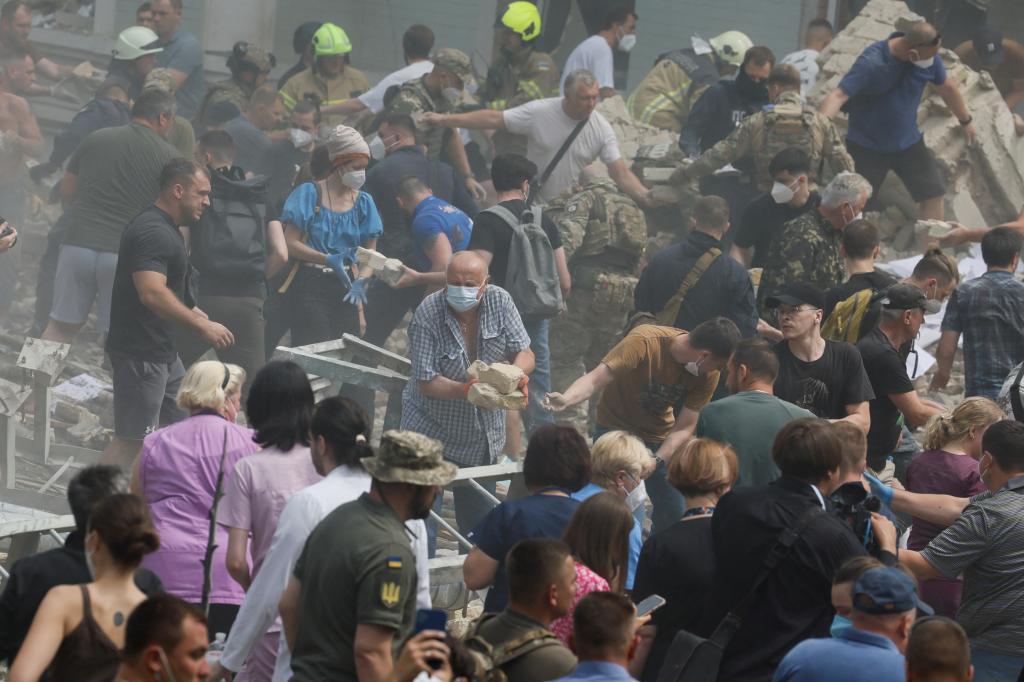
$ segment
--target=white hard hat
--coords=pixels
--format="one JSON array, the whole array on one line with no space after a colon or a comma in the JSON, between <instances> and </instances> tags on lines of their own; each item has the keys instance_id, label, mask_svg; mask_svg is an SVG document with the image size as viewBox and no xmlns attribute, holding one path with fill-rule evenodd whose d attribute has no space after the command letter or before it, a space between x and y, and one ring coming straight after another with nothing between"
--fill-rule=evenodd
<instances>
[{"instance_id":1,"label":"white hard hat","mask_svg":"<svg viewBox=\"0 0 1024 682\"><path fill-rule=\"evenodd\" d=\"M161 52L163 48L154 44L160 39L153 30L143 26L132 26L122 31L119 35L115 46L112 52L114 59L129 61L147 55Z\"/></svg>"}]
</instances>

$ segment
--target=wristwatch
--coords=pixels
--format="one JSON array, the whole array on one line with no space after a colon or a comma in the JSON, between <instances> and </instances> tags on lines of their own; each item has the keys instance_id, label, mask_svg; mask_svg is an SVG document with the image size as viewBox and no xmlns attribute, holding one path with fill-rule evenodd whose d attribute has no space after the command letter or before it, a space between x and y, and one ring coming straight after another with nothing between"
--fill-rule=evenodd
<instances>
[{"instance_id":1,"label":"wristwatch","mask_svg":"<svg viewBox=\"0 0 1024 682\"><path fill-rule=\"evenodd\" d=\"M463 180L467 180L471 179L476 180L476 178L475 174L471 171L463 175Z\"/></svg>"},{"instance_id":2,"label":"wristwatch","mask_svg":"<svg viewBox=\"0 0 1024 682\"><path fill-rule=\"evenodd\" d=\"M959 122L961 126L965 126L970 125L973 121L973 116L969 115L966 120L959 120Z\"/></svg>"}]
</instances>

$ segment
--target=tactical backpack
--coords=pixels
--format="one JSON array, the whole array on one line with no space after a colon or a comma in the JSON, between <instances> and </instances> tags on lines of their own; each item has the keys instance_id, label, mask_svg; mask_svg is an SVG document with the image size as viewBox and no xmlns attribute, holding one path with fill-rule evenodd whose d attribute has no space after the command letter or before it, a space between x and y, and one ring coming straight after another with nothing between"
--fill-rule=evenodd
<instances>
[{"instance_id":1,"label":"tactical backpack","mask_svg":"<svg viewBox=\"0 0 1024 682\"><path fill-rule=\"evenodd\" d=\"M483 614L465 641L466 647L474 661L475 673L473 679L479 682L508 682L508 676L504 667L525 655L550 646L562 646L561 642L552 632L545 628L531 630L508 642L494 646L479 634L480 627L498 614Z\"/></svg>"},{"instance_id":2,"label":"tactical backpack","mask_svg":"<svg viewBox=\"0 0 1024 682\"><path fill-rule=\"evenodd\" d=\"M506 208L499 204L483 211L501 218L513 231L509 249L505 288L511 296L521 317L548 318L558 315L564 308L560 282L555 262L553 250L547 235L541 227L541 208L537 206L526 209L519 218Z\"/></svg>"},{"instance_id":3,"label":"tactical backpack","mask_svg":"<svg viewBox=\"0 0 1024 682\"><path fill-rule=\"evenodd\" d=\"M822 325L821 334L825 339L835 341L844 341L855 344L876 326L880 310L879 301L881 297L878 292L870 288L859 291L836 304L829 316Z\"/></svg>"},{"instance_id":4,"label":"tactical backpack","mask_svg":"<svg viewBox=\"0 0 1024 682\"><path fill-rule=\"evenodd\" d=\"M218 279L244 282L263 281L265 274L266 254L265 229L267 177L260 176L247 180L238 173L227 174L214 170L211 174L210 206L204 210L194 233L191 261L200 274L200 284L204 273L215 273Z\"/></svg>"},{"instance_id":5,"label":"tactical backpack","mask_svg":"<svg viewBox=\"0 0 1024 682\"><path fill-rule=\"evenodd\" d=\"M754 151L756 178L760 181L770 181L769 164L778 153L789 148L796 148L808 151L813 160L823 163L823 140L816 138L812 112L804 110L803 106L797 103L785 102L774 106L771 111L764 113L764 124L760 129L760 139L755 139L753 147ZM820 181L822 169L811 167L811 178Z\"/></svg>"},{"instance_id":6,"label":"tactical backpack","mask_svg":"<svg viewBox=\"0 0 1024 682\"><path fill-rule=\"evenodd\" d=\"M547 208L548 215L558 228L568 260L572 266L584 263L613 265L632 274L644 256L647 244L647 225L644 213L631 198L624 194L610 181L598 180L585 185L582 190L564 193L550 202Z\"/></svg>"}]
</instances>

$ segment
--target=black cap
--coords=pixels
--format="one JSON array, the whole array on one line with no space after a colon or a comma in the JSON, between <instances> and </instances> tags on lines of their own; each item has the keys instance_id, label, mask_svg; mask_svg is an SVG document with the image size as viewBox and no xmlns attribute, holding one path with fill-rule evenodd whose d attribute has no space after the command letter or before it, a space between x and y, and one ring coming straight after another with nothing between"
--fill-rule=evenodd
<instances>
[{"instance_id":1,"label":"black cap","mask_svg":"<svg viewBox=\"0 0 1024 682\"><path fill-rule=\"evenodd\" d=\"M933 615L933 609L918 597L915 582L908 574L897 568L882 567L866 570L855 582L852 590L854 610L873 615L885 615L905 613L917 608L927 615Z\"/></svg>"},{"instance_id":2,"label":"black cap","mask_svg":"<svg viewBox=\"0 0 1024 682\"><path fill-rule=\"evenodd\" d=\"M994 67L999 65L1003 62L1005 55L1003 44L1003 33L997 29L985 26L976 32L972 40L972 45L975 52L982 64L987 67Z\"/></svg>"},{"instance_id":3,"label":"black cap","mask_svg":"<svg viewBox=\"0 0 1024 682\"><path fill-rule=\"evenodd\" d=\"M823 309L825 305L825 297L823 292L815 286L806 282L797 282L785 286L780 291L769 296L765 299L765 303L768 308L776 308L783 305L797 306L803 304L809 305L817 309Z\"/></svg>"},{"instance_id":4,"label":"black cap","mask_svg":"<svg viewBox=\"0 0 1024 682\"><path fill-rule=\"evenodd\" d=\"M921 289L912 284L900 283L892 286L885 290L879 300L883 308L899 310L907 310L918 308L929 314L938 313L942 305L937 301L929 299Z\"/></svg>"}]
</instances>

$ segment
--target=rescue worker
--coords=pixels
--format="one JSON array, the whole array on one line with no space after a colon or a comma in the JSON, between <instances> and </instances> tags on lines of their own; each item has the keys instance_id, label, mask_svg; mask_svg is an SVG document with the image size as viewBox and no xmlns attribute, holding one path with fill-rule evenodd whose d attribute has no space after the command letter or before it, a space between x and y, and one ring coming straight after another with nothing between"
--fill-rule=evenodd
<instances>
[{"instance_id":1,"label":"rescue worker","mask_svg":"<svg viewBox=\"0 0 1024 682\"><path fill-rule=\"evenodd\" d=\"M637 121L677 133L682 130L692 106L703 94L705 90L721 78L734 74L742 62L746 51L754 45L747 35L739 31L727 31L707 41L694 36L691 40L692 47L678 49L658 56L655 64L628 99L627 105L632 116Z\"/></svg>"},{"instance_id":2,"label":"rescue worker","mask_svg":"<svg viewBox=\"0 0 1024 682\"><path fill-rule=\"evenodd\" d=\"M159 39L154 30L141 26L132 26L122 31L119 35L112 53L112 59L108 68L108 76L123 77L130 85L129 98L134 101L140 94L146 77L156 64L156 54L162 52L163 48L155 44Z\"/></svg>"},{"instance_id":3,"label":"rescue worker","mask_svg":"<svg viewBox=\"0 0 1024 682\"><path fill-rule=\"evenodd\" d=\"M725 166L749 157L753 162L753 184L760 193L771 189L773 183L769 170L769 164L776 154L786 148L797 148L807 153L811 160L810 179L812 183L825 184L840 171L853 171L854 165L841 137L831 120L813 109L802 104L801 92L801 74L792 65L779 65L773 69L768 78L768 92L773 104L764 111L749 116L725 139L703 153L698 159L676 171L672 178L677 184L708 175Z\"/></svg>"},{"instance_id":4,"label":"rescue worker","mask_svg":"<svg viewBox=\"0 0 1024 682\"><path fill-rule=\"evenodd\" d=\"M551 56L535 49L535 39L541 34L541 18L536 4L523 0L517 0L509 5L501 18L497 39L499 43L500 55L488 71L484 89L480 96L484 107L501 111L535 100L558 96L560 73ZM525 155L526 151L525 137L498 130L493 139L496 155L510 153Z\"/></svg>"},{"instance_id":5,"label":"rescue worker","mask_svg":"<svg viewBox=\"0 0 1024 682\"><path fill-rule=\"evenodd\" d=\"M362 72L348 64L348 56L352 49L352 44L344 29L332 23L324 23L312 37L314 61L310 68L290 78L279 94L289 114L299 100L309 100L322 107L340 103L365 92L370 87L367 78ZM343 123L344 117L337 115L324 115L323 124L331 128Z\"/></svg>"},{"instance_id":6,"label":"rescue worker","mask_svg":"<svg viewBox=\"0 0 1024 682\"><path fill-rule=\"evenodd\" d=\"M231 78L210 86L201 104L197 119L201 123L205 123L206 108L214 102L228 101L236 105L242 112L248 108L253 93L265 84L271 70L276 64L275 56L257 45L243 41L239 41L234 44L231 54L225 63L231 73Z\"/></svg>"}]
</instances>

